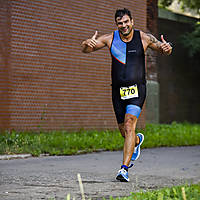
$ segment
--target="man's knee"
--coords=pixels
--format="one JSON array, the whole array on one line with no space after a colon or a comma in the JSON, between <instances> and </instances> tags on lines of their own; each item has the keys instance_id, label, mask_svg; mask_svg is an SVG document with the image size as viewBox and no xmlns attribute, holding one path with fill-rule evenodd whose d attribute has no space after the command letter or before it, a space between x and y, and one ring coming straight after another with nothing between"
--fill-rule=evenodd
<instances>
[{"instance_id":1,"label":"man's knee","mask_svg":"<svg viewBox=\"0 0 200 200\"><path fill-rule=\"evenodd\" d=\"M125 119L124 125L125 133L131 133L135 131L135 129L137 121L137 117L133 115L129 114L126 114Z\"/></svg>"}]
</instances>

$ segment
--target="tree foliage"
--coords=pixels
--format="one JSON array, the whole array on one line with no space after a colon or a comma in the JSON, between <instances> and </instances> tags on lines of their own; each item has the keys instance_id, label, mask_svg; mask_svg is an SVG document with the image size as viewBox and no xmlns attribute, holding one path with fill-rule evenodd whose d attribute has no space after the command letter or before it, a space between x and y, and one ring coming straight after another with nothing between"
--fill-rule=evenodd
<instances>
[{"instance_id":1,"label":"tree foliage","mask_svg":"<svg viewBox=\"0 0 200 200\"><path fill-rule=\"evenodd\" d=\"M199 14L200 12L200 0L178 0L178 3L180 3L183 9L188 8L194 10ZM164 7L170 6L175 0L159 0L159 3Z\"/></svg>"},{"instance_id":2,"label":"tree foliage","mask_svg":"<svg viewBox=\"0 0 200 200\"><path fill-rule=\"evenodd\" d=\"M185 47L189 50L189 56L192 57L200 53L200 23L197 23L195 26L195 28L193 32L184 34L182 37L182 42Z\"/></svg>"},{"instance_id":3,"label":"tree foliage","mask_svg":"<svg viewBox=\"0 0 200 200\"><path fill-rule=\"evenodd\" d=\"M189 8L197 11L198 15L200 12L200 1L198 0L179 0L180 3L182 3L183 8Z\"/></svg>"},{"instance_id":4,"label":"tree foliage","mask_svg":"<svg viewBox=\"0 0 200 200\"><path fill-rule=\"evenodd\" d=\"M159 0L159 4L163 6L164 7L170 6L173 2L175 0Z\"/></svg>"}]
</instances>

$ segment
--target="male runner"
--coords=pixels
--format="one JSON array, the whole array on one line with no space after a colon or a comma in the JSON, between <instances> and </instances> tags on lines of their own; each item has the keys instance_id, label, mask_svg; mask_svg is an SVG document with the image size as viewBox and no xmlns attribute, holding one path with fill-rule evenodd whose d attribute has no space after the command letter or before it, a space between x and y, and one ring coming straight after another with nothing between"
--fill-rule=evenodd
<instances>
[{"instance_id":1,"label":"male runner","mask_svg":"<svg viewBox=\"0 0 200 200\"><path fill-rule=\"evenodd\" d=\"M164 40L163 36L161 36L161 42L156 39L153 35L144 33L140 30L134 29L134 22L130 12L127 8L116 10L115 16L115 20L118 30L108 34L103 35L97 38L97 30L92 37L82 42L82 52L89 53L100 49L106 46L110 49L112 60L112 97L113 105L119 128L121 134L124 138L123 159L123 163L117 175L116 179L120 181L127 182L129 181L128 172L129 165L131 160L136 160L140 154L140 146L144 139L143 134L139 133L136 136L135 132L136 124L145 100L146 96L145 62L145 53L148 47L161 53L166 55L170 55L172 51L171 45Z\"/></svg>"}]
</instances>

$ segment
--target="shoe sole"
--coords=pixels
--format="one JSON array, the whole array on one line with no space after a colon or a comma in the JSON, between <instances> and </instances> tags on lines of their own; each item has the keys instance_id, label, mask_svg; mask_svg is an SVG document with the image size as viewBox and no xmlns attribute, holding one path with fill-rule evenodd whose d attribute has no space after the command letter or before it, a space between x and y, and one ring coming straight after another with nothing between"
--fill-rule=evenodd
<instances>
[{"instance_id":1,"label":"shoe sole","mask_svg":"<svg viewBox=\"0 0 200 200\"><path fill-rule=\"evenodd\" d=\"M141 143L137 144L139 145L138 149L139 148L138 152L138 156L133 160L132 159L130 160L135 161L139 158L140 154L140 147L142 144L144 140L144 135L141 133L138 134L142 135L142 139Z\"/></svg>"},{"instance_id":2,"label":"shoe sole","mask_svg":"<svg viewBox=\"0 0 200 200\"><path fill-rule=\"evenodd\" d=\"M115 178L121 182L129 182L129 178L128 180L124 178L120 173L119 175Z\"/></svg>"},{"instance_id":3,"label":"shoe sole","mask_svg":"<svg viewBox=\"0 0 200 200\"><path fill-rule=\"evenodd\" d=\"M139 145L139 151L138 155L135 160L137 160L139 158L140 154L140 147L142 144L144 140L144 136L141 132L140 135L142 135L142 140L140 144Z\"/></svg>"}]
</instances>

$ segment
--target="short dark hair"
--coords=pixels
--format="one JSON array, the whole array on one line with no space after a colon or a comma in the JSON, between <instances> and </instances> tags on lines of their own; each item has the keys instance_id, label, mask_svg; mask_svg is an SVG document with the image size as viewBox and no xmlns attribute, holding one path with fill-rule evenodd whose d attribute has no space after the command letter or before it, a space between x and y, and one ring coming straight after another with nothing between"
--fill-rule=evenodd
<instances>
[{"instance_id":1,"label":"short dark hair","mask_svg":"<svg viewBox=\"0 0 200 200\"><path fill-rule=\"evenodd\" d=\"M115 15L115 22L118 17L121 19L124 15L128 15L130 18L131 20L132 18L131 13L128 9L124 8L125 9L117 9Z\"/></svg>"}]
</instances>

